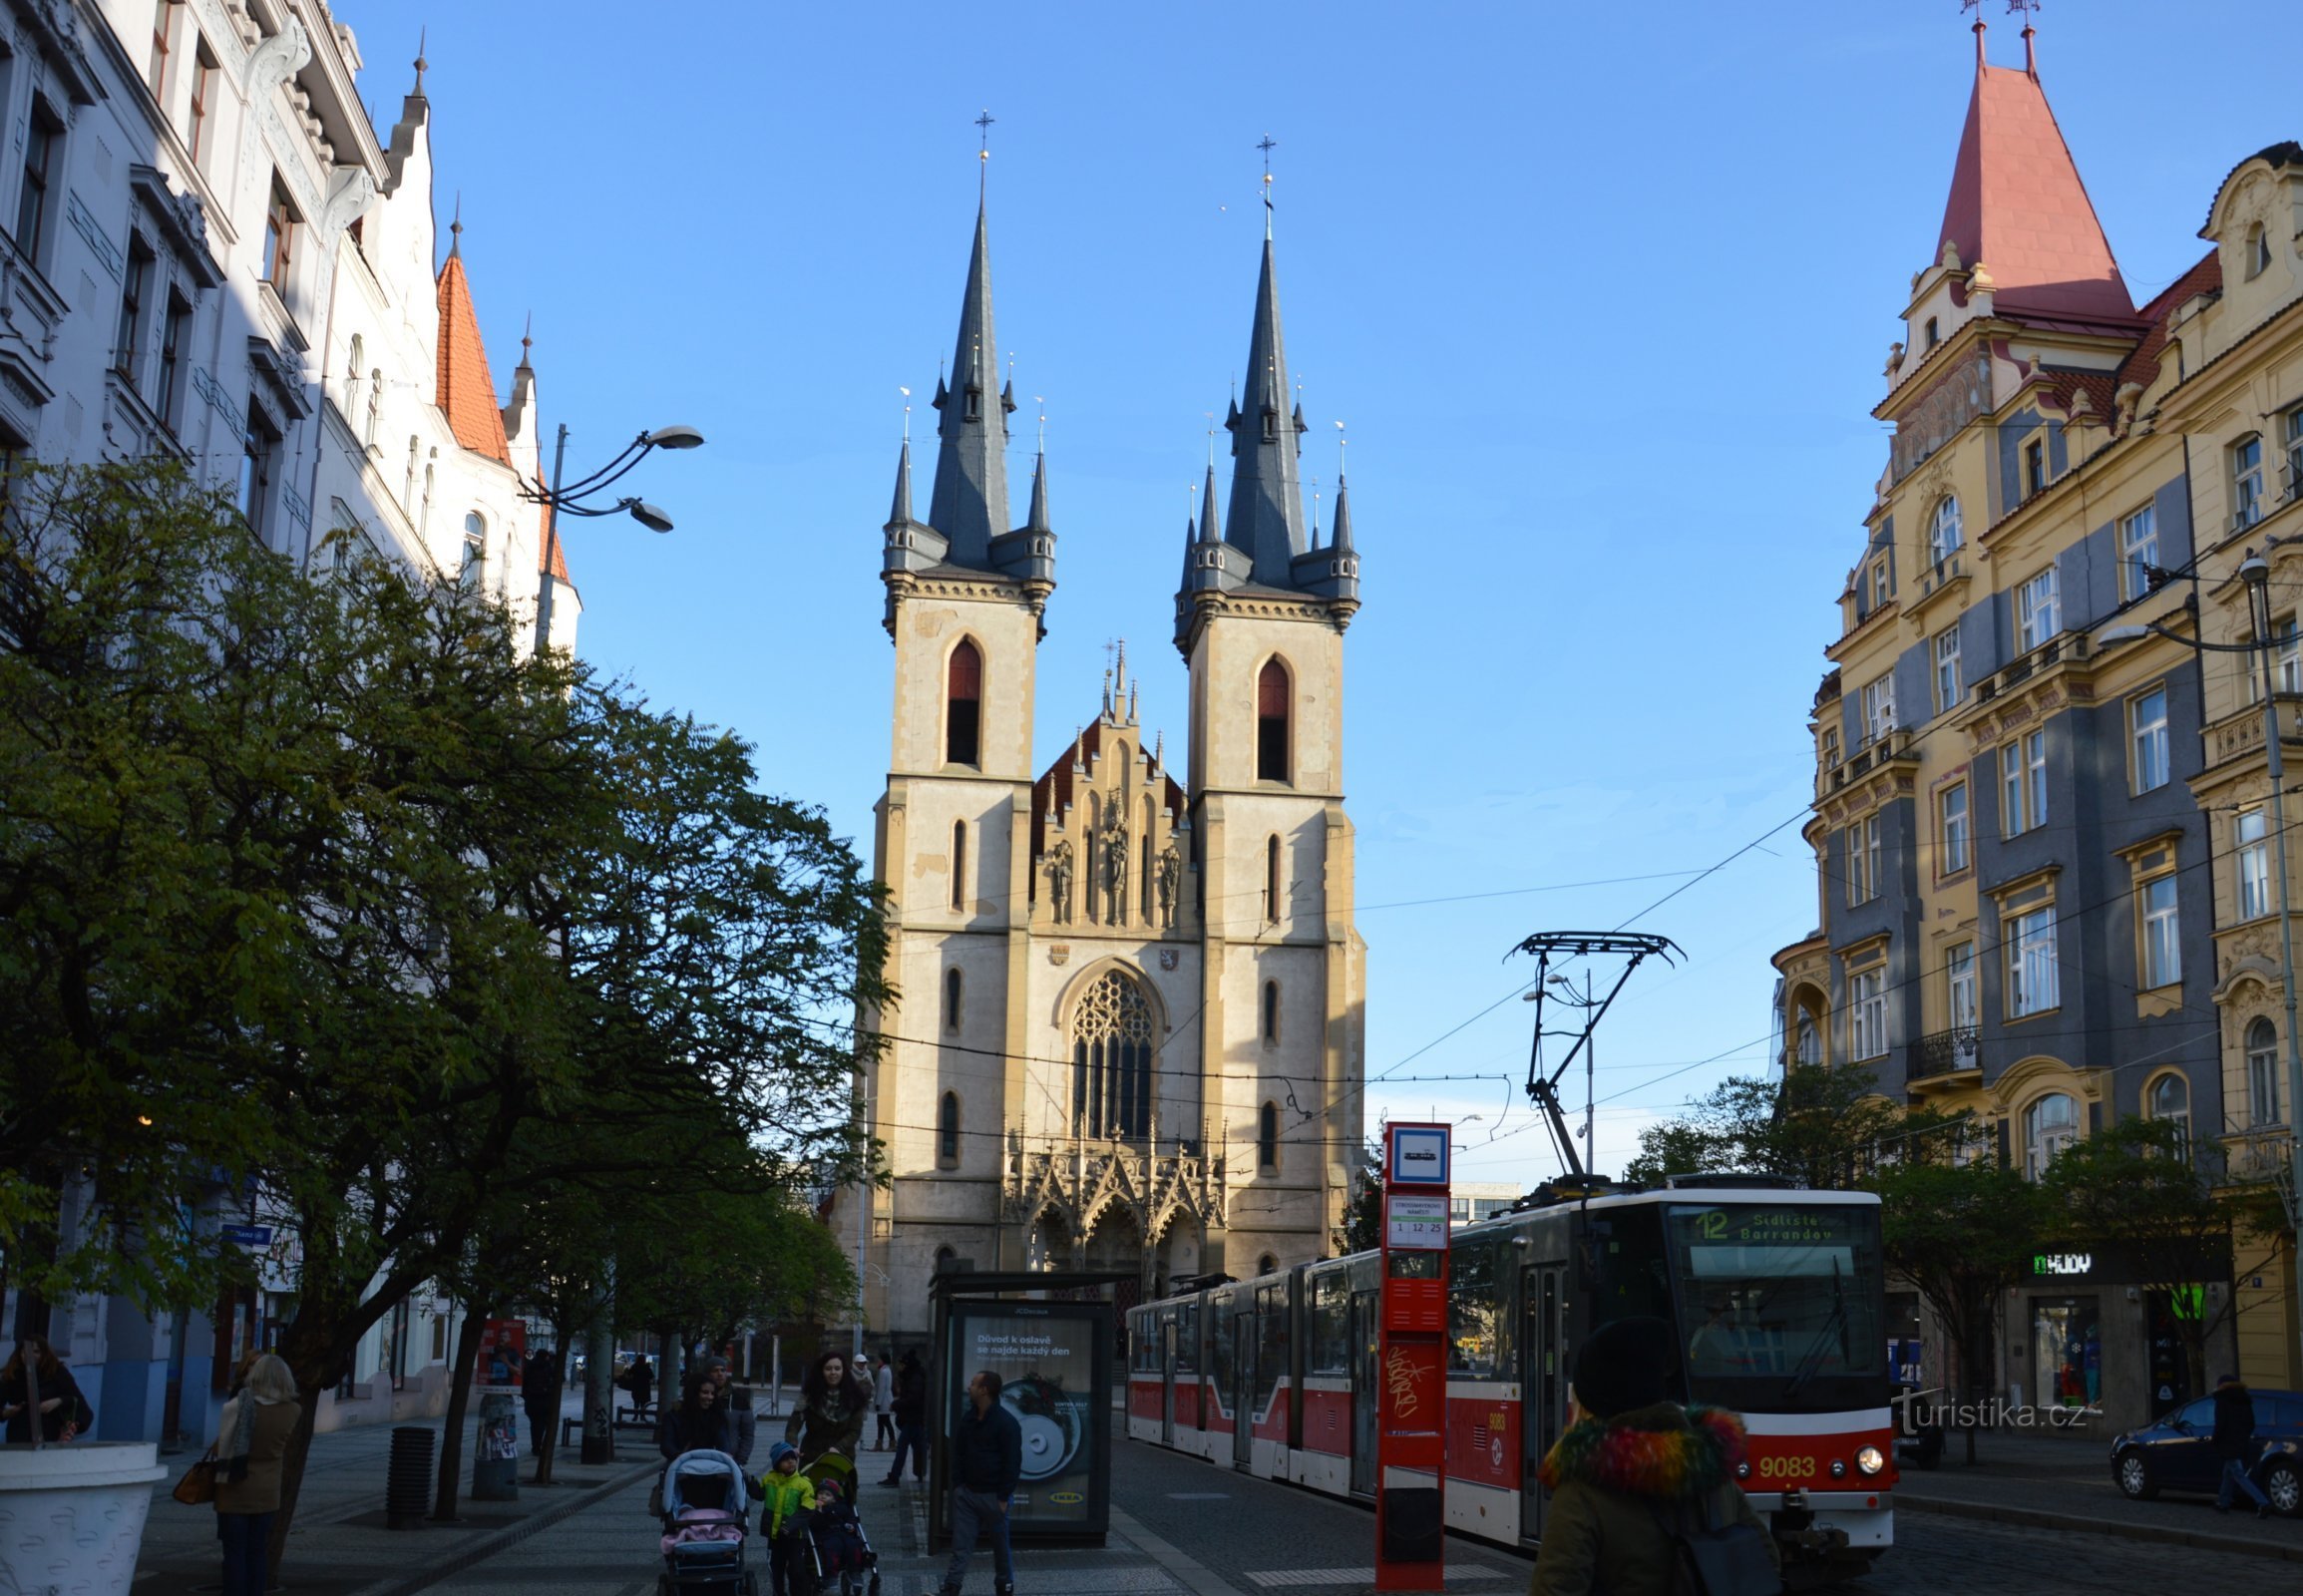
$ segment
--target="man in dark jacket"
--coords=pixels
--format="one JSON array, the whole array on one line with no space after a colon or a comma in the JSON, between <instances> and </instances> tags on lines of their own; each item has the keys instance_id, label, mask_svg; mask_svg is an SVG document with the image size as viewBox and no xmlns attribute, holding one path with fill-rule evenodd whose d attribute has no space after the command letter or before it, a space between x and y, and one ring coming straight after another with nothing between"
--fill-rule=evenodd
<instances>
[{"instance_id":1,"label":"man in dark jacket","mask_svg":"<svg viewBox=\"0 0 2303 1596\"><path fill-rule=\"evenodd\" d=\"M907 1455L911 1457L915 1479L924 1482L927 1468L925 1413L928 1381L917 1349L906 1352L896 1379L893 1410L897 1431L895 1458L882 1485L900 1486Z\"/></svg>"},{"instance_id":2,"label":"man in dark jacket","mask_svg":"<svg viewBox=\"0 0 2303 1596\"><path fill-rule=\"evenodd\" d=\"M1021 1431L1017 1418L999 1400L1002 1382L998 1374L979 1372L969 1383L970 1407L960 1418L951 1444L955 1478L952 1503L953 1551L939 1596L959 1596L979 1532L989 1532L993 1549L996 1596L1014 1596L1008 1513L1010 1499L1020 1477Z\"/></svg>"},{"instance_id":3,"label":"man in dark jacket","mask_svg":"<svg viewBox=\"0 0 2303 1596\"><path fill-rule=\"evenodd\" d=\"M2269 1499L2250 1475L2258 1450L2254 1437L2254 1415L2250 1394L2235 1376L2225 1375L2218 1379L2213 1398L2214 1423L2210 1445L2221 1464L2221 1476L2215 1506L2218 1513L2231 1510L2234 1488L2254 1500L2258 1517L2269 1517Z\"/></svg>"}]
</instances>

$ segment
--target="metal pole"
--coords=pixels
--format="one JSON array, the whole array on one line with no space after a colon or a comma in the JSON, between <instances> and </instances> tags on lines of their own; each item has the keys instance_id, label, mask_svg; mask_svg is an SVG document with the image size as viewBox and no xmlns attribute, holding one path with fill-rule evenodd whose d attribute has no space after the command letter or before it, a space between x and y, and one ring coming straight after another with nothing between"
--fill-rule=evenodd
<instances>
[{"instance_id":1,"label":"metal pole","mask_svg":"<svg viewBox=\"0 0 2303 1596\"><path fill-rule=\"evenodd\" d=\"M857 1191L856 1280L858 1290L850 1369L860 1369L863 1365L865 1333L865 1294L867 1285L869 1216L872 1186L869 1176L869 1141L871 1122L871 1077L869 1071L860 1069L863 1085L862 1096L866 1138L867 1167L859 1178Z\"/></svg>"},{"instance_id":2,"label":"metal pole","mask_svg":"<svg viewBox=\"0 0 2303 1596\"><path fill-rule=\"evenodd\" d=\"M2303 1038L2298 1037L2298 1002L2283 783L2283 759L2274 690L2268 594L2269 565L2259 557L2250 556L2239 569L2249 589L2262 676L2266 752L2278 870L2287 1086L2286 1118L2290 1138L2291 1224L2303 1206L2303 1134L2298 1134L2297 1110L2303 1107ZM2297 1310L2299 1336L2303 1336L2303 1235L2290 1245L2288 1268Z\"/></svg>"},{"instance_id":3,"label":"metal pole","mask_svg":"<svg viewBox=\"0 0 2303 1596\"><path fill-rule=\"evenodd\" d=\"M554 580L552 570L554 562L552 557L557 543L557 528L569 427L563 422L558 428L551 496L544 507L544 546L541 552L535 651L539 656L546 651L549 643Z\"/></svg>"}]
</instances>

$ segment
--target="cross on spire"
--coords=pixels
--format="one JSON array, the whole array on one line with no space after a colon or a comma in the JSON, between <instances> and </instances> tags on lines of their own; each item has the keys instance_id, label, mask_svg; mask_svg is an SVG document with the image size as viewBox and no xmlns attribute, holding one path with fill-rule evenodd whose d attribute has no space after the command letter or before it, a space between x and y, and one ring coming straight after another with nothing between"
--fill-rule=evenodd
<instances>
[{"instance_id":1,"label":"cross on spire","mask_svg":"<svg viewBox=\"0 0 2303 1596\"><path fill-rule=\"evenodd\" d=\"M985 108L973 122L979 131L979 200L983 196L987 183L988 145L988 129L996 121Z\"/></svg>"},{"instance_id":2,"label":"cross on spire","mask_svg":"<svg viewBox=\"0 0 2303 1596\"><path fill-rule=\"evenodd\" d=\"M1267 132L1256 147L1263 153L1264 169L1262 196L1266 216L1266 235L1268 240L1272 235L1272 221L1273 205L1271 196L1272 173L1271 168L1271 151L1277 147L1277 142Z\"/></svg>"}]
</instances>

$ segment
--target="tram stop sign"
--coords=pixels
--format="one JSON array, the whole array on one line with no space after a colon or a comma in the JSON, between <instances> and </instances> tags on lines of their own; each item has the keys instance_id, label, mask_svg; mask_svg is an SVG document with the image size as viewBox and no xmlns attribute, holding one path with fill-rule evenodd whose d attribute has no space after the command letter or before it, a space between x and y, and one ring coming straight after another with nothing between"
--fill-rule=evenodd
<instances>
[{"instance_id":1,"label":"tram stop sign","mask_svg":"<svg viewBox=\"0 0 2303 1596\"><path fill-rule=\"evenodd\" d=\"M1443 1586L1447 1303L1451 1127L1445 1124L1391 1124L1385 1131L1381 1297L1378 1360L1375 1586L1380 1590L1440 1590Z\"/></svg>"}]
</instances>

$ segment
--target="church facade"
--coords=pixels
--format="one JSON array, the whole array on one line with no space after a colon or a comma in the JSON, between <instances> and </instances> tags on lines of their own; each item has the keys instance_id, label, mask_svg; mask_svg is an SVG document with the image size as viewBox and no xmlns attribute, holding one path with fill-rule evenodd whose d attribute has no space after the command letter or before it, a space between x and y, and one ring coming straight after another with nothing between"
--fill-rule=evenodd
<instances>
[{"instance_id":1,"label":"church facade","mask_svg":"<svg viewBox=\"0 0 2303 1596\"><path fill-rule=\"evenodd\" d=\"M908 442L884 539L885 623L895 645L892 759L876 826L876 876L888 894L896 1008L875 1018L888 1044L865 1074L865 1109L892 1183L838 1194L830 1217L837 1234L864 1240L863 1316L873 1333L925 1334L932 1276L950 1270L1115 1270L1122 1306L1201 1273L1251 1274L1327 1255L1342 1224L1359 1144L1365 951L1353 923L1353 837L1343 799L1343 636L1360 600L1347 498L1340 483L1328 539L1306 521L1299 471L1303 418L1290 395L1271 239L1264 241L1244 395L1232 405L1229 515L1218 513L1214 467L1186 539L1173 637L1190 673L1184 768L1143 728L1123 652L1095 699L1057 704L1064 739L1045 763L1034 756L1035 654L1053 608L1056 549L1042 452L1019 526L1011 521L1004 464L1013 395L998 383L986 219L979 209L950 379L936 391L938 454L927 520L915 519Z\"/></svg>"}]
</instances>

